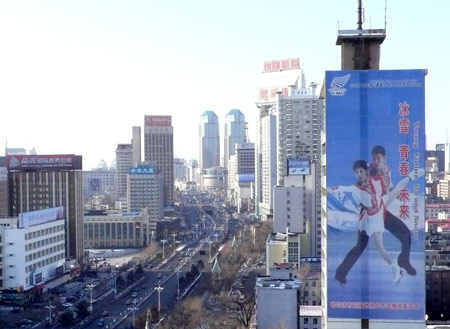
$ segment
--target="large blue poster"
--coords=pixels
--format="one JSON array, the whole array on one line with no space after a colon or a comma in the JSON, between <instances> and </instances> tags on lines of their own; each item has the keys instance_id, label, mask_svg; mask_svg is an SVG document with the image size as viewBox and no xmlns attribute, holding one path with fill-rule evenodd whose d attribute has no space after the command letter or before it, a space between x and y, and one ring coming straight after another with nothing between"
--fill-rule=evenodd
<instances>
[{"instance_id":1,"label":"large blue poster","mask_svg":"<svg viewBox=\"0 0 450 329\"><path fill-rule=\"evenodd\" d=\"M327 205L327 234L328 318L391 319L423 320L425 312L424 223L424 171L425 165L424 70L398 70L392 71L334 71L326 73L326 137Z\"/></svg>"}]
</instances>

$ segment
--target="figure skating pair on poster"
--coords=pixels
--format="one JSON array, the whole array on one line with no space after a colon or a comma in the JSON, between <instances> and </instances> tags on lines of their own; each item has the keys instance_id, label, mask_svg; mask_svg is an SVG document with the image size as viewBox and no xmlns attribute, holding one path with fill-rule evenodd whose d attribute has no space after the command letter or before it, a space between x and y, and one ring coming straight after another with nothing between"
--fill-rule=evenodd
<instances>
[{"instance_id":1,"label":"figure skating pair on poster","mask_svg":"<svg viewBox=\"0 0 450 329\"><path fill-rule=\"evenodd\" d=\"M410 262L411 235L410 231L404 222L390 212L387 208L398 196L401 190L406 187L408 183L424 175L424 170L420 168L411 172L394 187L391 180L391 170L386 164L386 153L383 146L375 146L372 151L372 163L368 164L363 160L354 161L353 170L357 182L350 186L339 186L329 189L329 193L342 201L349 193L360 208L357 243L348 253L336 270L335 279L342 286L346 284L348 274L367 246L370 237L372 237L377 250L381 256L391 268L394 283L398 284L406 271L410 275L416 275L416 271ZM396 263L384 248L382 234L386 230L390 231L401 243L401 250Z\"/></svg>"}]
</instances>

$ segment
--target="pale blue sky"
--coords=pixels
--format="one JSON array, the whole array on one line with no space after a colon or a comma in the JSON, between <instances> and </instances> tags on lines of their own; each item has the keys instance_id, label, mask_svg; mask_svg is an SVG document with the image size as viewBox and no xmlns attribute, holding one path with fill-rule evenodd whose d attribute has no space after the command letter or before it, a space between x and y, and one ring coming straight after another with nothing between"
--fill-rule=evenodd
<instances>
[{"instance_id":1,"label":"pale blue sky","mask_svg":"<svg viewBox=\"0 0 450 329\"><path fill-rule=\"evenodd\" d=\"M132 125L143 125L144 114L172 114L175 133L175 155L186 158L198 158L198 117L206 110L216 111L222 127L225 114L232 108L240 108L250 123L250 139L254 141L255 101L257 80L265 60L299 57L308 82L322 82L325 70L340 70L340 48L335 45L338 20L342 30L356 27L356 0L288 1L180 1L10 1L0 2L0 114L0 145L8 138L9 147L35 147L39 153L76 153L84 156L84 168L89 169L102 158L111 162L117 143L130 142ZM390 0L388 4L387 35L381 51L381 67L385 69L427 68L426 90L428 146L444 141L450 115L443 97L447 92L450 52L448 13L450 9L450 2L445 0L416 1ZM366 16L365 28L384 28L384 0L365 0Z\"/></svg>"}]
</instances>

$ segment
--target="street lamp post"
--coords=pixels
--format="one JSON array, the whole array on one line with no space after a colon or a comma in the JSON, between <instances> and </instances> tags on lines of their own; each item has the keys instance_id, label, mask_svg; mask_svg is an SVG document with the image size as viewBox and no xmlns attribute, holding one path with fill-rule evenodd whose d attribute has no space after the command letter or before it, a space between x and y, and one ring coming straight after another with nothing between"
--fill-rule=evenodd
<instances>
[{"instance_id":1,"label":"street lamp post","mask_svg":"<svg viewBox=\"0 0 450 329\"><path fill-rule=\"evenodd\" d=\"M180 284L179 277L180 271L177 271L177 294L179 300L180 297Z\"/></svg>"},{"instance_id":2,"label":"street lamp post","mask_svg":"<svg viewBox=\"0 0 450 329\"><path fill-rule=\"evenodd\" d=\"M136 307L137 301L135 298L133 301L132 313L133 319L133 328L135 328L135 311L136 311L140 308Z\"/></svg>"},{"instance_id":3,"label":"street lamp post","mask_svg":"<svg viewBox=\"0 0 450 329\"><path fill-rule=\"evenodd\" d=\"M165 288L161 287L158 283L158 287L155 288L158 293L158 312L159 314L161 310L161 306L160 297L161 291Z\"/></svg>"},{"instance_id":4,"label":"street lamp post","mask_svg":"<svg viewBox=\"0 0 450 329\"><path fill-rule=\"evenodd\" d=\"M49 296L49 305L44 307L49 310L49 324L52 325L52 309L57 307L52 305L51 304L51 300Z\"/></svg>"},{"instance_id":5,"label":"street lamp post","mask_svg":"<svg viewBox=\"0 0 450 329\"><path fill-rule=\"evenodd\" d=\"M162 255L164 261L165 255L165 243L168 241L164 239L161 239L163 240L159 240L162 242L163 246L163 254Z\"/></svg>"},{"instance_id":6,"label":"street lamp post","mask_svg":"<svg viewBox=\"0 0 450 329\"><path fill-rule=\"evenodd\" d=\"M90 309L92 315L93 312L93 297L92 299L93 290L95 286L95 285L91 283L92 284L87 285L88 290L89 288L90 294Z\"/></svg>"}]
</instances>

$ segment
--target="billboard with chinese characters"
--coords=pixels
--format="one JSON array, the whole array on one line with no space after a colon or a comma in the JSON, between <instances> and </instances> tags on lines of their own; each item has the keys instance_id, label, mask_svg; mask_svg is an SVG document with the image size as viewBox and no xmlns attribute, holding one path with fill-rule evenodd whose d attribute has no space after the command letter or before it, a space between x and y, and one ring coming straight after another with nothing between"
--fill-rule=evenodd
<instances>
[{"instance_id":1,"label":"billboard with chinese characters","mask_svg":"<svg viewBox=\"0 0 450 329\"><path fill-rule=\"evenodd\" d=\"M145 118L145 126L167 126L167 127L171 126L171 116L163 115L146 115Z\"/></svg>"},{"instance_id":2,"label":"billboard with chinese characters","mask_svg":"<svg viewBox=\"0 0 450 329\"><path fill-rule=\"evenodd\" d=\"M287 160L287 164L288 168L287 167L288 176L306 175L310 175L310 160L308 159L296 158L291 158Z\"/></svg>"},{"instance_id":3,"label":"billboard with chinese characters","mask_svg":"<svg viewBox=\"0 0 450 329\"><path fill-rule=\"evenodd\" d=\"M329 318L379 319L424 321L425 312L424 221L425 115L424 70L375 71L333 71L326 74L326 110L327 226L327 305Z\"/></svg>"},{"instance_id":4,"label":"billboard with chinese characters","mask_svg":"<svg viewBox=\"0 0 450 329\"><path fill-rule=\"evenodd\" d=\"M133 167L129 169L129 173L132 174L136 174L140 175L147 174L154 174L156 173L155 168L148 165L138 165L137 167Z\"/></svg>"},{"instance_id":5,"label":"billboard with chinese characters","mask_svg":"<svg viewBox=\"0 0 450 329\"><path fill-rule=\"evenodd\" d=\"M29 228L27 227L38 225L57 220L63 219L65 218L64 207L57 207L53 208L45 209L24 213L20 213L18 220L18 227L21 228Z\"/></svg>"},{"instance_id":6,"label":"billboard with chinese characters","mask_svg":"<svg viewBox=\"0 0 450 329\"><path fill-rule=\"evenodd\" d=\"M270 102L275 101L277 97L277 92L284 96L289 96L289 86L296 85L301 74L300 63L300 58L287 58L289 59L276 60L272 60L264 62L263 71L259 78L257 94L257 102Z\"/></svg>"},{"instance_id":7,"label":"billboard with chinese characters","mask_svg":"<svg viewBox=\"0 0 450 329\"><path fill-rule=\"evenodd\" d=\"M51 169L51 170L58 169L82 169L81 156L76 156L72 154L59 154L57 155L12 155L7 157L7 164L9 170L28 170Z\"/></svg>"}]
</instances>

